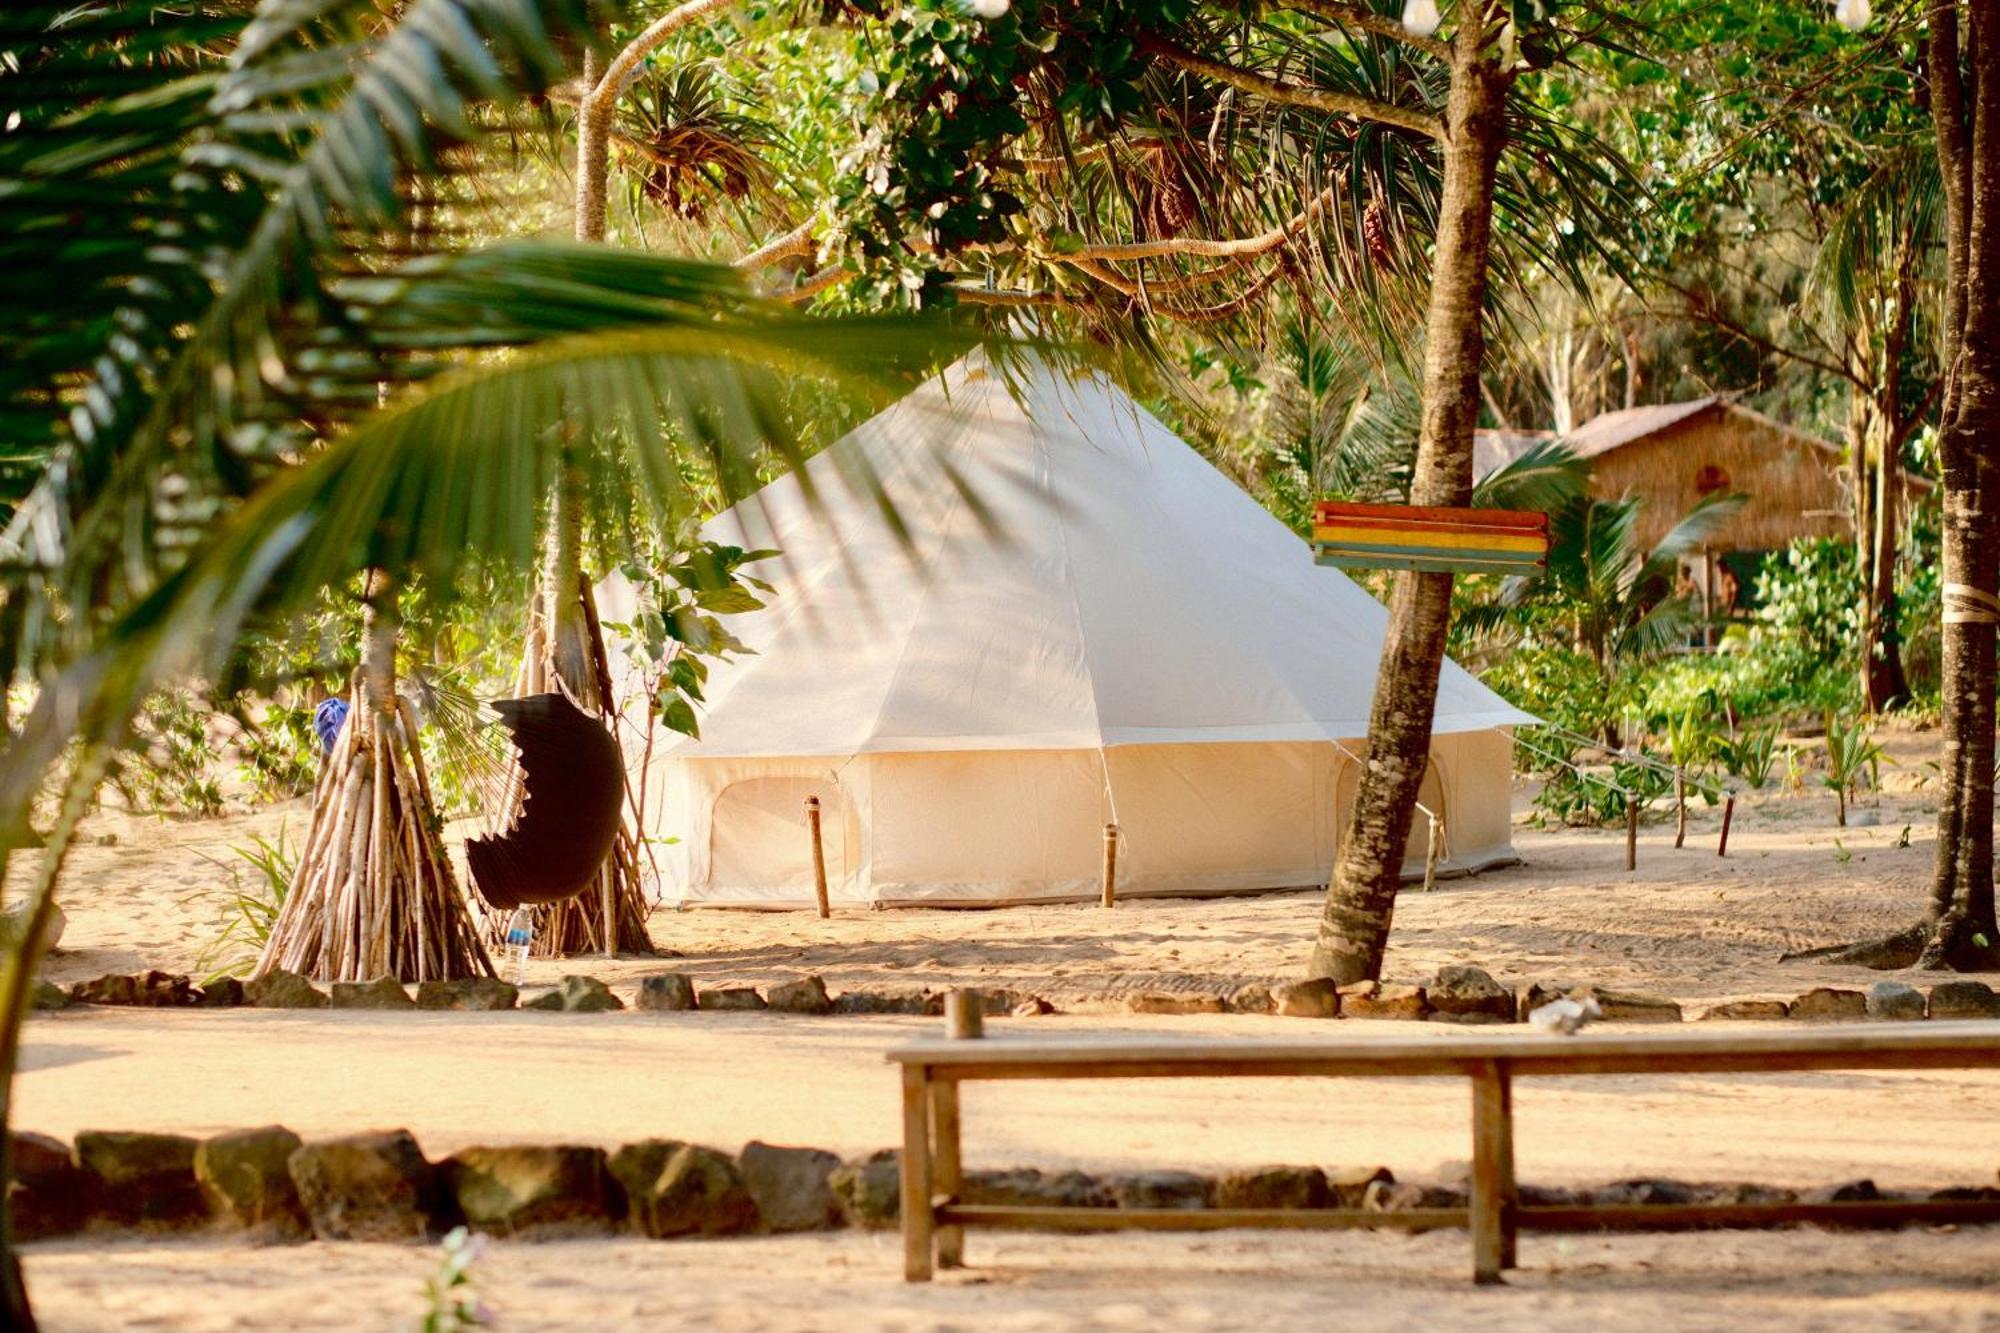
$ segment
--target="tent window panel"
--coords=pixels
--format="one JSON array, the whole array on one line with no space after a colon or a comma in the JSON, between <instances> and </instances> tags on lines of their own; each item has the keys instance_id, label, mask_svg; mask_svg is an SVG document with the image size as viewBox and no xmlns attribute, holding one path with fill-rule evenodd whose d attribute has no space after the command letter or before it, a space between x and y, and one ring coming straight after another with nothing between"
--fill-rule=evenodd
<instances>
[{"instance_id":1,"label":"tent window panel","mask_svg":"<svg viewBox=\"0 0 2000 1333\"><path fill-rule=\"evenodd\" d=\"M710 884L716 888L768 890L810 901L815 893L810 838L804 811L805 797L818 795L822 810L822 839L830 896L845 892L849 869L846 807L840 787L830 779L787 775L749 778L732 783L717 796L710 825Z\"/></svg>"},{"instance_id":2,"label":"tent window panel","mask_svg":"<svg viewBox=\"0 0 2000 1333\"><path fill-rule=\"evenodd\" d=\"M974 751L875 756L871 768L871 851L874 883L933 884L1037 885L1098 877L1106 812L1098 754L1093 751Z\"/></svg>"}]
</instances>

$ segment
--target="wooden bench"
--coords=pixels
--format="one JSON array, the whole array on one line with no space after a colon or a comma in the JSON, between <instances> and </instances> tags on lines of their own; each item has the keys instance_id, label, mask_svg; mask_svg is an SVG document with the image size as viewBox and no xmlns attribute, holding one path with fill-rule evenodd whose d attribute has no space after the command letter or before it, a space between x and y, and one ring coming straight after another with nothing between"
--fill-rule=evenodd
<instances>
[{"instance_id":1,"label":"wooden bench","mask_svg":"<svg viewBox=\"0 0 2000 1333\"><path fill-rule=\"evenodd\" d=\"M1654 1034L1590 1031L1571 1037L1512 1033L1378 1039L1336 1037L1301 1041L1114 1038L1028 1041L1005 1038L919 1042L887 1053L902 1069L901 1209L907 1281L928 1281L935 1267L961 1266L965 1227L1060 1230L1393 1227L1414 1230L1467 1227L1472 1235L1474 1282L1495 1283L1514 1264L1518 1230L1560 1231L1821 1225L2000 1222L2000 1201L1978 1199L1652 1205L1520 1205L1514 1169L1511 1087L1519 1076L1557 1076L2000 1068L2000 1023L1929 1022ZM1199 1210L978 1204L961 1200L960 1086L976 1080L1289 1077L1458 1076L1471 1081L1472 1167L1469 1206L1402 1210L1221 1208Z\"/></svg>"}]
</instances>

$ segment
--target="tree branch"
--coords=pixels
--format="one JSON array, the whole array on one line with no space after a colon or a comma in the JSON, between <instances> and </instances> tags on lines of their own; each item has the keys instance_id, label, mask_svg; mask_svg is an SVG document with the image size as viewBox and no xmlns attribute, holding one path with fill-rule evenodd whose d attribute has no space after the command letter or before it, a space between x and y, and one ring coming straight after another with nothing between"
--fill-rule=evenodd
<instances>
[{"instance_id":1,"label":"tree branch","mask_svg":"<svg viewBox=\"0 0 2000 1333\"><path fill-rule=\"evenodd\" d=\"M1441 141L1444 137L1444 126L1440 118L1365 97L1272 78L1203 56L1154 35L1139 36L1138 48L1191 73L1199 74L1269 101L1390 125L1416 132Z\"/></svg>"},{"instance_id":2,"label":"tree branch","mask_svg":"<svg viewBox=\"0 0 2000 1333\"><path fill-rule=\"evenodd\" d=\"M740 269L755 270L765 268L789 258L802 257L812 254L816 244L814 234L820 220L814 215L795 228L734 261L733 266Z\"/></svg>"},{"instance_id":3,"label":"tree branch","mask_svg":"<svg viewBox=\"0 0 2000 1333\"><path fill-rule=\"evenodd\" d=\"M1344 26L1358 29L1405 44L1441 60L1450 59L1450 48L1447 42L1433 37L1421 37L1409 32L1397 20L1375 12L1358 3L1349 3L1344 0L1284 0L1283 7Z\"/></svg>"},{"instance_id":4,"label":"tree branch","mask_svg":"<svg viewBox=\"0 0 2000 1333\"><path fill-rule=\"evenodd\" d=\"M687 0L657 19L623 48L585 99L594 109L608 111L639 77L647 56L685 28L733 6L738 0Z\"/></svg>"}]
</instances>

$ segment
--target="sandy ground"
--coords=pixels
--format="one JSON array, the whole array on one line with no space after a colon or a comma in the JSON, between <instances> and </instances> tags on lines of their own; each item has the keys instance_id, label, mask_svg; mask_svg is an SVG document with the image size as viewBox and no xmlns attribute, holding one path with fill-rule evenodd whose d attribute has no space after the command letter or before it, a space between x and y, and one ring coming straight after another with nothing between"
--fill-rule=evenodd
<instances>
[{"instance_id":1,"label":"sandy ground","mask_svg":"<svg viewBox=\"0 0 2000 1333\"><path fill-rule=\"evenodd\" d=\"M1059 1330L1260 1330L1325 1327L1506 1333L1736 1333L1744 1328L1972 1332L2000 1327L2000 1240L1989 1227L1952 1234L1839 1235L1814 1231L1731 1235L1523 1238L1524 1267L1505 1288L1474 1289L1465 1281L1466 1245L1461 1232L1407 1236L1238 1232L1196 1236L972 1237L968 1272L924 1287L898 1282L895 1238L861 1235L671 1244L632 1241L494 1246L477 1266L480 1292L503 1330L984 1330L1001 1333ZM70 1333L141 1328L193 1333L227 1330L388 1330L414 1327L436 1255L409 1248L363 1245L261 1250L185 1243L37 1246L27 1269L47 1329Z\"/></svg>"},{"instance_id":2,"label":"sandy ground","mask_svg":"<svg viewBox=\"0 0 2000 1333\"><path fill-rule=\"evenodd\" d=\"M1265 1327L1338 1313L1388 1327L1509 1329L2000 1328L2000 1228L1955 1232L1530 1239L1510 1291L1467 1288L1464 1236L976 1237L972 1275L925 1290L900 1285L893 1241L863 1235L676 1245L617 1242L497 1246L480 1267L504 1328L1205 1328ZM896 1142L896 1092L881 1052L934 1024L900 1018L798 1019L775 1015L313 1013L91 1009L36 1017L29 1029L15 1123L64 1136L88 1127L201 1132L279 1121L308 1136L405 1125L435 1157L472 1143L557 1140L607 1144L661 1134L733 1149L753 1138L861 1153ZM1684 850L1664 825L1646 828L1637 874L1626 874L1619 832L1518 829L1523 865L1405 896L1387 972L1418 981L1446 962L1476 961L1507 981L1567 978L1662 992L1692 1003L1874 981L1874 974L1775 961L1782 950L1889 930L1919 911L1931 868L1933 807L1921 789L1873 800L1874 826L1836 830L1826 794L1754 796L1740 805L1727 860L1715 857L1716 813L1699 812ZM531 981L582 970L622 982L668 966L713 983L823 974L831 986L988 984L1036 990L1081 1013L996 1023L998 1031L1298 1035L1299 1021L1236 1015L1144 1019L1107 1011L1133 990L1218 989L1294 975L1311 940L1316 894L964 912L892 911L837 916L661 911L651 926L670 959L534 963ZM1529 1181L1580 1185L1642 1173L1813 1186L1867 1176L1886 1187L1993 1182L1999 1161L2000 1074L1806 1074L1743 1077L1545 1081L1518 1090L1521 1175ZM1405 1178L1449 1178L1468 1154L1465 1091L1455 1080L978 1085L966 1094L970 1166L1226 1168L1276 1162L1388 1166ZM28 1271L52 1329L409 1328L435 1252L329 1244L268 1252L218 1241L89 1241L36 1246ZM61 982L147 967L190 970L222 907L232 847L306 823L300 804L200 823L111 814L94 819L65 879L69 932L46 974ZM1345 1023L1343 1036L1409 1036L1423 1026ZM1926 740L1905 737L1904 787L1918 785Z\"/></svg>"}]
</instances>

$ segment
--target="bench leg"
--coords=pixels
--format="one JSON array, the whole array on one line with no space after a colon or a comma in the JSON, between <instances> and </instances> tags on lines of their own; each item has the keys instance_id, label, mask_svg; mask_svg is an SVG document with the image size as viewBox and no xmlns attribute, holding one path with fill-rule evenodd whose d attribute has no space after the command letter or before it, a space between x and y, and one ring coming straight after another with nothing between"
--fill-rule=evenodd
<instances>
[{"instance_id":1,"label":"bench leg","mask_svg":"<svg viewBox=\"0 0 2000 1333\"><path fill-rule=\"evenodd\" d=\"M1491 1061L1472 1074L1473 1126L1473 1160L1470 1202L1470 1227L1472 1233L1475 1283L1488 1284L1501 1282L1503 1270L1516 1266L1515 1223L1516 1186L1514 1176L1510 1075L1503 1063Z\"/></svg>"},{"instance_id":2,"label":"bench leg","mask_svg":"<svg viewBox=\"0 0 2000 1333\"><path fill-rule=\"evenodd\" d=\"M930 1159L930 1083L926 1066L907 1063L903 1068L902 1104L904 1139L900 1167L900 1211L904 1243L905 1279L910 1282L928 1281L932 1276L934 1229Z\"/></svg>"},{"instance_id":3,"label":"bench leg","mask_svg":"<svg viewBox=\"0 0 2000 1333\"><path fill-rule=\"evenodd\" d=\"M932 1170L935 1193L957 1201L961 1193L962 1180L960 1139L959 1083L950 1079L938 1079L931 1082L932 1131L934 1152ZM957 1225L945 1225L936 1229L936 1258L939 1269L963 1268L964 1228Z\"/></svg>"}]
</instances>

